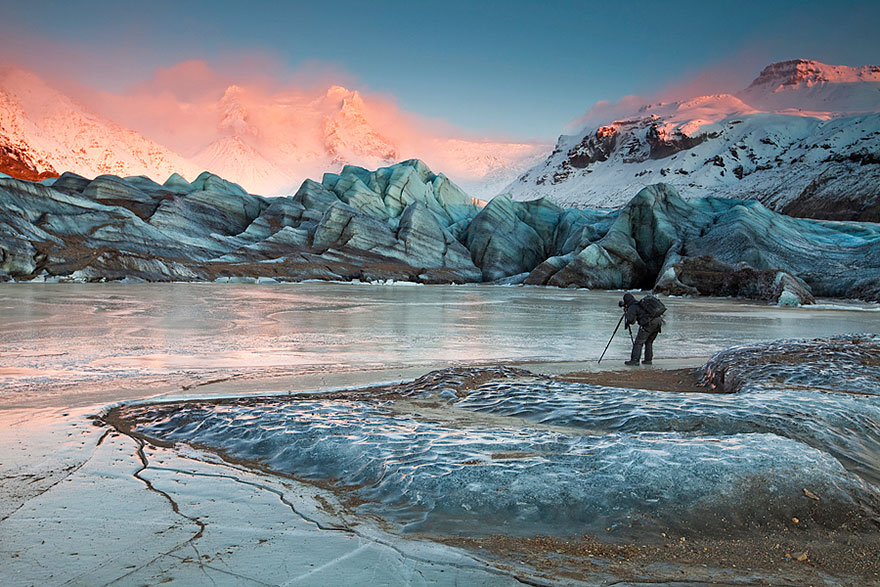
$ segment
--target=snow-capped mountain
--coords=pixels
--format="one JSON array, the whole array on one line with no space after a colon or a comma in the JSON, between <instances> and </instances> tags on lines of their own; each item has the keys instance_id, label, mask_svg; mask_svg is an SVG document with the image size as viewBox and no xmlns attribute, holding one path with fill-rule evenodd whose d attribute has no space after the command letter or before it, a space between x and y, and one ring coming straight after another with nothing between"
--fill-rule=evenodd
<instances>
[{"instance_id":1,"label":"snow-capped mountain","mask_svg":"<svg viewBox=\"0 0 880 587\"><path fill-rule=\"evenodd\" d=\"M89 177L105 174L128 176L147 175L165 179L174 172L193 177L199 172L196 166L179 155L145 138L139 134L101 117L51 87L35 75L16 68L0 69L0 153L4 154L0 159L1 171L17 177L36 179L55 176L64 171L70 171Z\"/></svg>"},{"instance_id":2,"label":"snow-capped mountain","mask_svg":"<svg viewBox=\"0 0 880 587\"><path fill-rule=\"evenodd\" d=\"M360 160L365 167L372 168L392 163L399 158L398 150L391 142L370 125L364 113L365 105L359 93L355 91L344 97L340 108L324 120L325 149L335 165L343 165L349 161ZM346 93L345 88L332 88L331 91L338 89L342 94Z\"/></svg>"},{"instance_id":3,"label":"snow-capped mountain","mask_svg":"<svg viewBox=\"0 0 880 587\"><path fill-rule=\"evenodd\" d=\"M379 113L359 93L340 86L332 86L323 94L305 102L300 95L269 102L247 96L245 90L233 86L229 88L218 106L220 120L216 139L193 159L202 166L260 193L271 194L294 192L304 178L320 178L324 172L336 172L349 163L371 169L413 158L421 158L433 167L441 170L475 197L487 198L495 195L520 173L545 157L550 145L451 138L415 132Z\"/></svg>"},{"instance_id":4,"label":"snow-capped mountain","mask_svg":"<svg viewBox=\"0 0 880 587\"><path fill-rule=\"evenodd\" d=\"M152 131L147 125L139 133L101 116L57 90L32 73L12 68L0 71L0 172L24 179L44 179L69 170L89 178L108 173L122 176L145 175L159 182L175 172L191 180L205 169L244 186L249 192L270 195L294 193L305 178L320 179L324 172L337 172L347 163L376 169L409 158L421 158L467 188L472 197L490 198L520 173L544 158L550 145L452 138L416 130L370 104L357 92L336 85L317 95L298 92L268 96L252 89L231 85L215 103L182 105L185 109L199 108L211 122L197 129L202 142L198 149L171 144L163 146L146 138Z\"/></svg>"},{"instance_id":5,"label":"snow-capped mountain","mask_svg":"<svg viewBox=\"0 0 880 587\"><path fill-rule=\"evenodd\" d=\"M645 185L661 182L672 184L687 198L711 195L758 200L774 209L797 215L880 221L880 67L831 66L813 61L799 60L773 64L765 68L749 87L734 95L721 94L668 103L648 104L625 118L586 128L576 135L561 136L549 158L522 175L507 188L516 199L525 200L548 195L567 205L617 206L626 202Z\"/></svg>"}]
</instances>

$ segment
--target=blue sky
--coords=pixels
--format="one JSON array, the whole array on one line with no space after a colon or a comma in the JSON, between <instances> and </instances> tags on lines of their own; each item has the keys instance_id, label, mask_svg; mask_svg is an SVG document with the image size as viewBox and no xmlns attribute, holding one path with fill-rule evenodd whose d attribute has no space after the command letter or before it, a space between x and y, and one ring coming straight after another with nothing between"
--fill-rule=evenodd
<instances>
[{"instance_id":1,"label":"blue sky","mask_svg":"<svg viewBox=\"0 0 880 587\"><path fill-rule=\"evenodd\" d=\"M880 64L880 2L749 1L729 2L538 2L518 1L466 2L455 0L440 2L286 2L165 2L54 2L18 1L4 7L0 30L0 60L16 62L45 75L75 78L85 84L118 92L151 76L156 69L194 58L216 65L258 63L277 77L337 76L347 86L393 96L401 108L428 117L441 119L477 135L552 139L598 100L616 100L628 94L652 96L699 78L702 86L714 90L742 88L769 62L802 57L834 64L857 65Z\"/></svg>"}]
</instances>

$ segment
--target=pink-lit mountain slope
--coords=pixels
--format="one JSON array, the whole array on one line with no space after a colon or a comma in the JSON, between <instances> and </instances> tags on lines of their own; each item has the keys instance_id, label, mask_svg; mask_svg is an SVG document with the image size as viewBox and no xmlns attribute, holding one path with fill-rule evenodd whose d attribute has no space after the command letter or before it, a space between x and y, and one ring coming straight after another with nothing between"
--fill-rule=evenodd
<instances>
[{"instance_id":1,"label":"pink-lit mountain slope","mask_svg":"<svg viewBox=\"0 0 880 587\"><path fill-rule=\"evenodd\" d=\"M0 69L0 151L4 154L0 171L20 178L33 179L55 176L65 171L71 171L87 177L109 174L124 176L143 175L164 179L175 172L194 178L199 171L195 165L179 155L131 130L122 127L99 116L47 84L35 75L16 68Z\"/></svg>"},{"instance_id":2,"label":"pink-lit mountain slope","mask_svg":"<svg viewBox=\"0 0 880 587\"><path fill-rule=\"evenodd\" d=\"M374 168L413 158L422 158L468 190L475 197L488 198L549 153L550 145L459 138L418 128L403 114L390 114L368 104L359 93L336 85L315 96L300 92L268 97L232 84L217 101L199 105L209 122L198 129L202 147L194 150L159 144L148 138L156 128L140 128L138 133L103 117L54 88L32 73L11 68L0 70L0 172L23 179L42 179L70 171L91 178L105 173L121 176L145 175L160 183L175 171L191 181L204 169L242 185L249 192L267 195L293 194L305 178L320 179L324 172L338 172L346 163ZM173 125L171 120L157 124Z\"/></svg>"}]
</instances>

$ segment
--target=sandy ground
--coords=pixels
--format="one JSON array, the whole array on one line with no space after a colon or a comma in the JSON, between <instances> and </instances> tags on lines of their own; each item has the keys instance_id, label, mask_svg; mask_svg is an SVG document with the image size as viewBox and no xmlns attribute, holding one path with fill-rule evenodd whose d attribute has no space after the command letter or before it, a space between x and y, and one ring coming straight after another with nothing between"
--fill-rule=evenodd
<instances>
[{"instance_id":1,"label":"sandy ground","mask_svg":"<svg viewBox=\"0 0 880 587\"><path fill-rule=\"evenodd\" d=\"M352 516L332 492L223 461L207 453L161 447L98 425L90 418L113 402L151 397L158 401L181 398L254 394L268 389L306 391L369 385L411 379L430 369L420 368L301 377L239 378L182 386L178 381L77 394L75 406L62 394L47 394L38 406L24 407L11 399L0 405L0 585L155 585L173 582L188 585L369 585L644 584L662 582L681 584L869 584L877 566L877 543L804 546L781 535L778 543L724 541L693 545L674 536L658 537L652 546L607 545L591 537L575 540L552 538L517 539L506 537L449 540L444 544L422 538L390 536L374 521ZM695 387L692 370L704 360L658 361L654 366L623 370L615 363L550 363L518 365L540 373L593 383L650 388ZM864 559L863 569L851 566Z\"/></svg>"}]
</instances>

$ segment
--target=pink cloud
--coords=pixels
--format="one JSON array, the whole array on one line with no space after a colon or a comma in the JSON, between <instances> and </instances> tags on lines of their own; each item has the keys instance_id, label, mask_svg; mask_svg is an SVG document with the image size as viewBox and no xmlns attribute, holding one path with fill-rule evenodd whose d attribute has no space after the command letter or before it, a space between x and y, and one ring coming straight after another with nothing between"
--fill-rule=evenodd
<instances>
[{"instance_id":1,"label":"pink cloud","mask_svg":"<svg viewBox=\"0 0 880 587\"><path fill-rule=\"evenodd\" d=\"M343 161L372 168L408 158L421 158L433 169L461 182L478 179L493 170L535 155L543 146L525 142L478 139L440 119L426 117L403 110L393 95L358 88L357 80L334 65L314 61L292 72L270 57L252 55L217 64L194 59L158 68L142 81L136 81L119 90L97 89L75 80L49 82L92 111L187 158L196 165L231 179L258 193L275 194L296 188L305 177L317 179Z\"/></svg>"},{"instance_id":2,"label":"pink cloud","mask_svg":"<svg viewBox=\"0 0 880 587\"><path fill-rule=\"evenodd\" d=\"M578 132L585 128L604 125L635 114L641 107L651 102L650 98L634 95L628 95L614 102L606 100L598 101L581 116L573 120L566 125L566 132L573 134Z\"/></svg>"},{"instance_id":3,"label":"pink cloud","mask_svg":"<svg viewBox=\"0 0 880 587\"><path fill-rule=\"evenodd\" d=\"M713 63L694 73L686 74L671 80L655 94L654 99L662 101L676 101L699 96L728 93L733 94L745 89L769 62L768 53L759 46L746 48Z\"/></svg>"},{"instance_id":4,"label":"pink cloud","mask_svg":"<svg viewBox=\"0 0 880 587\"><path fill-rule=\"evenodd\" d=\"M694 73L690 73L670 80L650 96L628 95L614 102L605 100L597 102L581 116L568 123L565 132L576 133L588 127L595 127L637 114L643 106L660 102L673 102L707 95L735 93L746 88L766 63L767 58L766 51L756 47L743 50L734 55L720 60Z\"/></svg>"}]
</instances>

